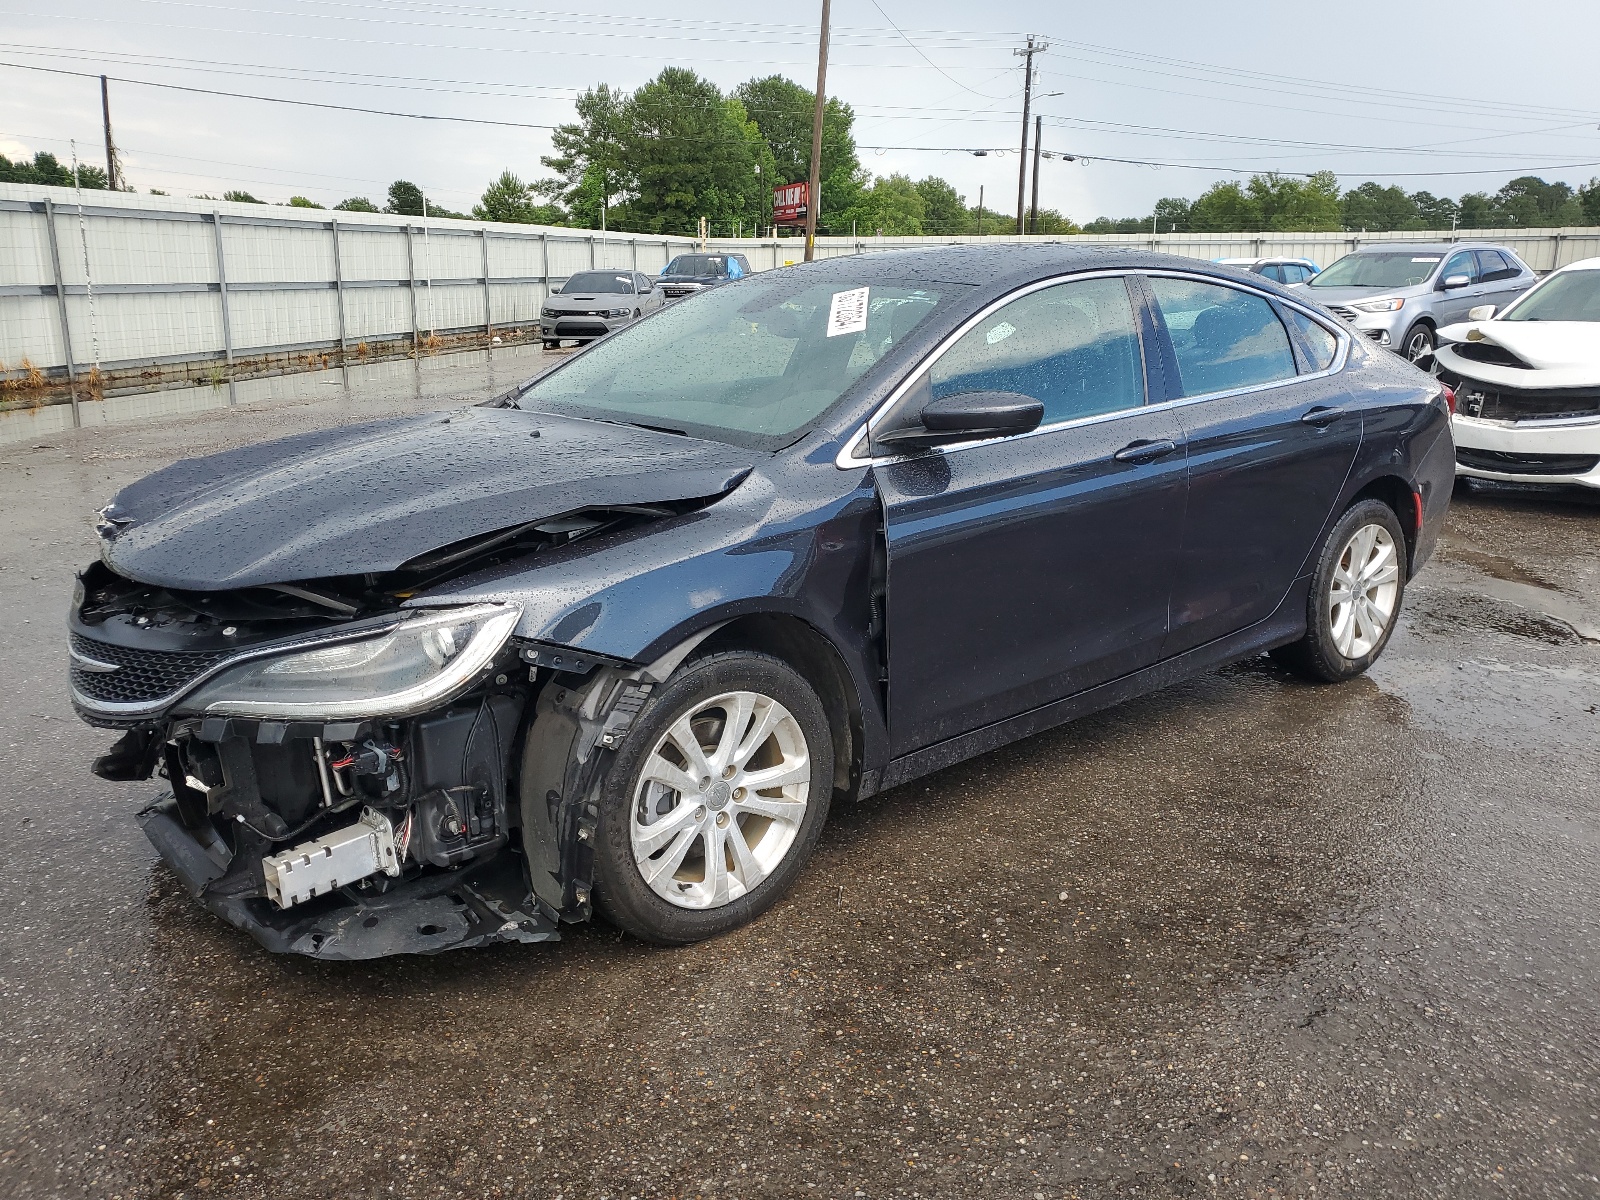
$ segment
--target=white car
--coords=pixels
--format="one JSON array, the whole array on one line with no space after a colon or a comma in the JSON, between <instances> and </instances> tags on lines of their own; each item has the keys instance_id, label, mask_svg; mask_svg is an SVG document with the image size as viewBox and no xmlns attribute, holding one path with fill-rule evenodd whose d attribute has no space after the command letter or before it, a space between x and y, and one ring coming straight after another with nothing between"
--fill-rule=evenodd
<instances>
[{"instance_id":1,"label":"white car","mask_svg":"<svg viewBox=\"0 0 1600 1200\"><path fill-rule=\"evenodd\" d=\"M1600 488L1600 257L1575 262L1552 273L1497 314L1489 304L1470 310L1468 321L1441 328L1435 357L1438 375L1456 394L1453 425L1458 476L1523 483L1572 484Z\"/></svg>"}]
</instances>

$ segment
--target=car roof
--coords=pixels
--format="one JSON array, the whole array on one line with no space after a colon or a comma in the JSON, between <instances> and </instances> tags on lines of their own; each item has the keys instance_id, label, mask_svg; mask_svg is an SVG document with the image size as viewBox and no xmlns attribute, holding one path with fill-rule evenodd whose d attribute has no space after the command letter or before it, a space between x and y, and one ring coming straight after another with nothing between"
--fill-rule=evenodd
<instances>
[{"instance_id":1,"label":"car roof","mask_svg":"<svg viewBox=\"0 0 1600 1200\"><path fill-rule=\"evenodd\" d=\"M1572 262L1556 269L1552 274L1557 273L1584 270L1600 270L1600 257L1596 257Z\"/></svg>"},{"instance_id":2,"label":"car roof","mask_svg":"<svg viewBox=\"0 0 1600 1200\"><path fill-rule=\"evenodd\" d=\"M1505 246L1488 242L1463 240L1458 242L1380 242L1361 245L1351 252L1355 254L1372 253L1435 253L1443 255L1457 250L1474 249L1492 249L1515 253Z\"/></svg>"},{"instance_id":3,"label":"car roof","mask_svg":"<svg viewBox=\"0 0 1600 1200\"><path fill-rule=\"evenodd\" d=\"M967 243L928 248L886 250L860 255L847 255L781 269L818 276L820 281L832 278L859 286L873 281L916 280L969 286L986 291L1002 291L1037 279L1095 270L1173 270L1205 275L1235 284L1239 281L1237 271L1200 259L1135 248L1050 242L1046 243L988 245ZM1262 279L1256 285L1276 290L1274 282Z\"/></svg>"}]
</instances>

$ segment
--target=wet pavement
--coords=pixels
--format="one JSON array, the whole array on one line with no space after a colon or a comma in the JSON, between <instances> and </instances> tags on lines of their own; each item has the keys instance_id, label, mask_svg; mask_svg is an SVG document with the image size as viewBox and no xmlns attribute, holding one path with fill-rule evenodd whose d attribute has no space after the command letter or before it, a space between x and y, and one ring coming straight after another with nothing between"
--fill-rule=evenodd
<instances>
[{"instance_id":1,"label":"wet pavement","mask_svg":"<svg viewBox=\"0 0 1600 1200\"><path fill-rule=\"evenodd\" d=\"M9 1197L325 1197L333 1195L595 1197L1592 1197L1600 1193L1600 857L1600 498L1524 491L1458 493L1439 558L1413 583L1397 636L1370 676L1335 688L1298 683L1261 658L1214 673L837 812L796 892L755 925L710 944L672 951L642 947L603 925L574 928L564 942L347 965L272 957L197 907L157 860L132 819L149 790L96 780L87 765L112 739L75 721L66 699L62 621L74 569L95 554L90 514L120 486L177 457L294 431L486 397L528 371L538 352L496 362L435 360L422 372L245 407L0 447L0 601L11 618L0 638L11 701L0 722L0 908L7 916L0 976L0 1194Z\"/></svg>"}]
</instances>

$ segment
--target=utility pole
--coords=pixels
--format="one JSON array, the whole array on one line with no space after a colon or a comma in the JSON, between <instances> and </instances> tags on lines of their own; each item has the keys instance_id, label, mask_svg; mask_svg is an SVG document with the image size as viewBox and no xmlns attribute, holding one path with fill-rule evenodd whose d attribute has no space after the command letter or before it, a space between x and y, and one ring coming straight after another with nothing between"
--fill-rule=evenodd
<instances>
[{"instance_id":1,"label":"utility pole","mask_svg":"<svg viewBox=\"0 0 1600 1200\"><path fill-rule=\"evenodd\" d=\"M1042 142L1042 115L1035 115L1033 169L1030 215L1028 233L1033 234L1037 232L1037 225L1039 190L1039 171Z\"/></svg>"},{"instance_id":2,"label":"utility pole","mask_svg":"<svg viewBox=\"0 0 1600 1200\"><path fill-rule=\"evenodd\" d=\"M103 74L100 78L101 87L106 159L107 187L112 191L121 190L120 172L112 132L109 103L108 78Z\"/></svg>"},{"instance_id":3,"label":"utility pole","mask_svg":"<svg viewBox=\"0 0 1600 1200\"><path fill-rule=\"evenodd\" d=\"M820 163L826 96L826 76L829 44L831 0L822 0L817 79L812 136L812 142L807 201L805 261L814 261L816 227L820 201Z\"/></svg>"},{"instance_id":4,"label":"utility pole","mask_svg":"<svg viewBox=\"0 0 1600 1200\"><path fill-rule=\"evenodd\" d=\"M978 208L978 232L979 236L983 235L983 225L985 212L984 203L984 186L980 184L980 200Z\"/></svg>"},{"instance_id":5,"label":"utility pole","mask_svg":"<svg viewBox=\"0 0 1600 1200\"><path fill-rule=\"evenodd\" d=\"M1036 43L1034 36L1029 34L1026 48L1014 50L1014 54L1025 59L1025 83L1022 125L1017 204L1017 231L1020 235L1024 230L1026 192L1028 140L1028 127L1031 105L1031 89L1033 78L1033 59L1035 54L1044 52L1049 46L1044 43Z\"/></svg>"}]
</instances>

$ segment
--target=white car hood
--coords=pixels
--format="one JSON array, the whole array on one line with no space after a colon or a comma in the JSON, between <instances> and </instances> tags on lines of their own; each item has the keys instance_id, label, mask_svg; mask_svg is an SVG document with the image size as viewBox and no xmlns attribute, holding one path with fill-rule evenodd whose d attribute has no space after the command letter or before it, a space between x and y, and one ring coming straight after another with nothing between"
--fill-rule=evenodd
<instances>
[{"instance_id":1,"label":"white car hood","mask_svg":"<svg viewBox=\"0 0 1600 1200\"><path fill-rule=\"evenodd\" d=\"M1600 386L1600 323L1492 320L1453 324L1439 330L1440 345L1435 357L1452 372L1484 382L1519 388L1560 388ZM1455 343L1479 342L1502 346L1534 370L1473 361L1455 354Z\"/></svg>"}]
</instances>

